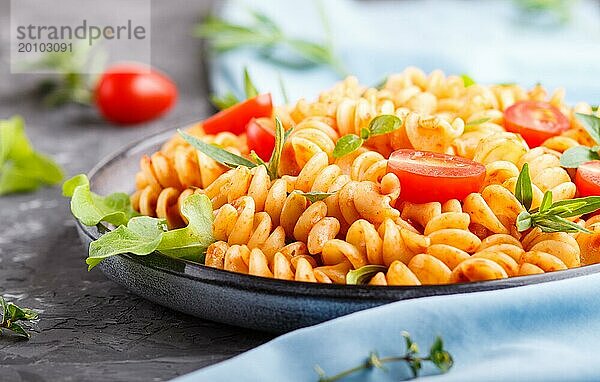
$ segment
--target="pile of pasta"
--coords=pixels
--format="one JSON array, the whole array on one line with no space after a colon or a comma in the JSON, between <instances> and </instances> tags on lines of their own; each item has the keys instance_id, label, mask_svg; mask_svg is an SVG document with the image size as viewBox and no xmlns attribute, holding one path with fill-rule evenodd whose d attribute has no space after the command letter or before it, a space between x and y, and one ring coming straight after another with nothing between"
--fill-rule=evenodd
<instances>
[{"instance_id":1,"label":"pile of pasta","mask_svg":"<svg viewBox=\"0 0 600 382\"><path fill-rule=\"evenodd\" d=\"M166 219L170 228L181 227L186 222L179 212L180 201L192 193L203 193L211 199L214 211L213 235L216 241L206 250L205 265L229 271L279 279L311 282L345 284L348 272L370 265L384 266L368 282L372 285L410 285L455 283L497 279L562 270L590 263L600 239L600 219L572 219L591 230L593 234L556 232L546 234L537 227L521 234L516 228L516 217L524 209L514 195L517 176L525 163L529 164L533 186L533 207L539 206L545 191L551 190L555 200L575 198L577 190L568 173L559 163L561 152L578 145L593 145L591 138L575 117L575 112L593 114L590 104L565 105L563 89L549 95L540 84L528 91L516 85L466 85L460 76L445 76L440 70L427 74L416 68L409 68L389 77L381 89L363 87L355 77L349 77L323 93L314 101L300 100L294 104L274 107L273 118L263 118L262 122L273 126L275 116L281 120L286 130L293 129L286 140L277 179L271 180L265 166L228 168L195 149L179 137L174 137L159 151L142 159L132 200L135 209L142 214ZM460 201L455 199L417 204L402 200L400 179L386 171L389 154L402 147L457 155L486 165L485 187ZM548 101L570 119L570 129L532 150L519 135L505 131L503 119L506 108L520 100ZM359 134L377 115L392 114L401 118L401 128L389 134L372 137L359 149L340 158L332 156L337 140L348 133ZM188 130L190 134L242 156L250 155L245 136L225 132L214 135L205 134L201 123ZM311 203L303 194L295 191L332 193L329 197ZM471 121L484 121L470 126Z\"/></svg>"}]
</instances>

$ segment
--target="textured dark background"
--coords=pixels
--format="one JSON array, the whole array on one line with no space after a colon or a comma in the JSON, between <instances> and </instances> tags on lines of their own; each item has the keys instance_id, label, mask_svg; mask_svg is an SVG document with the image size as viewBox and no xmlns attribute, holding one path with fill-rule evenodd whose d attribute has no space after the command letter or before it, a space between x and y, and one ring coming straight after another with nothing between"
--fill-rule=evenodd
<instances>
[{"instance_id":1,"label":"textured dark background","mask_svg":"<svg viewBox=\"0 0 600 382\"><path fill-rule=\"evenodd\" d=\"M0 337L0 381L163 381L241 353L270 339L270 335L208 322L160 307L137 297L118 285L109 281L98 271L87 272L84 262L86 250L80 245L66 201L58 188L42 189L37 193L0 198L0 293L25 306L41 311L41 316L30 341L22 341L9 337ZM44 109L31 93L39 77L31 75L11 75L9 71L9 23L8 0L1 0L0 7L0 119L17 113L25 117L28 133L36 148L55 157L64 167L68 175L87 171L100 159L139 137L184 124L207 115L211 110L206 98L207 91L201 57L201 43L190 35L192 27L210 8L210 1L152 1L152 64L172 75L179 88L180 96L177 106L165 118L139 128L127 129L108 126L93 110L75 106L54 110ZM56 3L63 7L76 6L77 0L61 0Z\"/></svg>"}]
</instances>

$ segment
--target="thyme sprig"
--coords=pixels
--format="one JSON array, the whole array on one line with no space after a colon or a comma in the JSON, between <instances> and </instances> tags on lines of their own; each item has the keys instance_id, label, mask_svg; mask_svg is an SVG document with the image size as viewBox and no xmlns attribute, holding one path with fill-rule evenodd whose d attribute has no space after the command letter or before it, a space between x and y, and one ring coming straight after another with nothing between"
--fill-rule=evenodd
<instances>
[{"instance_id":1,"label":"thyme sprig","mask_svg":"<svg viewBox=\"0 0 600 382\"><path fill-rule=\"evenodd\" d=\"M8 302L0 295L0 313L2 313L2 319L0 322L0 334L1 336L5 330L10 331L19 336L29 339L30 335L25 329L21 322L25 322L35 320L38 318L38 313L30 309L19 307L12 302Z\"/></svg>"},{"instance_id":2,"label":"thyme sprig","mask_svg":"<svg viewBox=\"0 0 600 382\"><path fill-rule=\"evenodd\" d=\"M588 197L564 200L553 202L553 198L552 191L548 190L544 195L539 208L531 209L533 197L533 188L529 172L529 167L527 163L523 166L516 183L515 192L515 196L526 210L522 212L517 216L516 226L519 232L525 231L531 228L539 227L544 232L563 232L572 233L576 232L591 233L593 232L567 219L595 212L600 209L600 196L592 196Z\"/></svg>"},{"instance_id":3,"label":"thyme sprig","mask_svg":"<svg viewBox=\"0 0 600 382\"><path fill-rule=\"evenodd\" d=\"M318 365L315 366L315 370L319 376L318 382L333 382L338 381L355 373L365 370L370 370L376 368L386 371L385 364L396 362L406 362L410 368L414 379L418 377L424 362L431 362L437 367L440 372L445 373L451 369L454 363L452 355L448 351L444 349L442 338L438 336L431 347L427 356L419 356L419 346L411 338L408 332L401 332L405 340L406 348L404 355L400 356L381 357L374 351L369 354L365 362L357 366L341 372L332 376L328 376L322 368Z\"/></svg>"}]
</instances>

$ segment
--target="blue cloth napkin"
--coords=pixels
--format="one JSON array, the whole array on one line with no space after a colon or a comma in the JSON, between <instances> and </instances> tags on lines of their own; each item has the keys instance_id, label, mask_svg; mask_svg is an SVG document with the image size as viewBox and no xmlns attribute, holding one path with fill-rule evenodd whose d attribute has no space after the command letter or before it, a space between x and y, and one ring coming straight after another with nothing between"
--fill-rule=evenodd
<instances>
[{"instance_id":1,"label":"blue cloth napkin","mask_svg":"<svg viewBox=\"0 0 600 382\"><path fill-rule=\"evenodd\" d=\"M600 340L600 274L579 278L505 290L404 301L357 313L285 335L232 359L179 378L177 382L223 381L317 381L313 367L318 364L331 375L364 362L369 352L375 350L382 356L403 354L405 350L401 332L409 331L425 353L437 334L441 335L455 359L455 366L448 374L421 378L425 381L600 381L598 351ZM364 2L329 0L322 3L330 20L335 44L348 69L366 84L376 84L387 74L400 71L406 66L415 65L428 71L439 68L448 73L467 73L481 83L516 82L529 86L539 81L549 88L564 86L570 102L583 100L597 104L600 100L600 13L596 2L579 1L570 24L557 28L527 23L510 1L440 1ZM303 96L310 99L339 79L336 74L324 67L300 71L275 67L248 51L237 51L213 58L211 80L214 91L220 95L231 89L241 94L241 74L244 67L248 67L257 86L278 96L280 73L292 100ZM229 1L220 10L227 19L242 21L247 18L247 7L259 9L272 17L290 33L298 36L319 39L323 31L314 2L252 0L251 4ZM411 376L406 364L390 365L387 372L376 370L363 372L344 381L395 381ZM428 364L423 372L432 376L437 372Z\"/></svg>"}]
</instances>

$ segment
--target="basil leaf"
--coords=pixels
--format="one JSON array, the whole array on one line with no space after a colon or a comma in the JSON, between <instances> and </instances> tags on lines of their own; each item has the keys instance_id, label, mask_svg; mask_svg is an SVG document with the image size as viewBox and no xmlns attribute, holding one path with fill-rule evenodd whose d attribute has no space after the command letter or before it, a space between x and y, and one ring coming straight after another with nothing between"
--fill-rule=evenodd
<instances>
[{"instance_id":1,"label":"basil leaf","mask_svg":"<svg viewBox=\"0 0 600 382\"><path fill-rule=\"evenodd\" d=\"M211 103L220 110L223 110L233 106L240 102L240 100L231 92L227 93L221 97L219 97L215 95L211 95L210 98Z\"/></svg>"},{"instance_id":2,"label":"basil leaf","mask_svg":"<svg viewBox=\"0 0 600 382\"><path fill-rule=\"evenodd\" d=\"M308 192L303 192L299 190L294 190L293 193L296 193L301 195L305 197L312 203L319 201L321 201L335 194L335 192L318 192L314 191Z\"/></svg>"},{"instance_id":3,"label":"basil leaf","mask_svg":"<svg viewBox=\"0 0 600 382\"><path fill-rule=\"evenodd\" d=\"M465 124L465 127L470 127L480 125L487 122L491 120L491 118L480 118L469 122Z\"/></svg>"},{"instance_id":4,"label":"basil leaf","mask_svg":"<svg viewBox=\"0 0 600 382\"><path fill-rule=\"evenodd\" d=\"M91 192L88 178L84 175L80 174L66 181L63 186L63 195L67 197L71 197L71 210L73 215L83 224L89 226L94 226L103 221L118 226L126 223L133 217L138 215L131 206L129 195L122 193L116 193L103 197Z\"/></svg>"},{"instance_id":5,"label":"basil leaf","mask_svg":"<svg viewBox=\"0 0 600 382\"><path fill-rule=\"evenodd\" d=\"M247 159L227 151L214 145L206 143L201 140L178 129L178 132L184 140L194 147L214 160L220 163L230 167L244 166L250 168L256 167L257 164Z\"/></svg>"},{"instance_id":6,"label":"basil leaf","mask_svg":"<svg viewBox=\"0 0 600 382\"><path fill-rule=\"evenodd\" d=\"M259 95L259 93L257 89L253 83L251 79L248 71L247 68L244 68L244 87L247 100L248 99L253 98Z\"/></svg>"},{"instance_id":7,"label":"basil leaf","mask_svg":"<svg viewBox=\"0 0 600 382\"><path fill-rule=\"evenodd\" d=\"M204 261L203 257L208 246L214 242L212 234L213 211L210 199L205 195L193 194L185 199L182 203L181 209L181 213L189 222L185 228L165 232L157 248L158 251L172 257L180 258L184 258L200 262Z\"/></svg>"},{"instance_id":8,"label":"basil leaf","mask_svg":"<svg viewBox=\"0 0 600 382\"><path fill-rule=\"evenodd\" d=\"M358 136L354 134L349 134L340 138L337 142L332 155L336 158L342 157L356 150L361 147L364 142L364 140Z\"/></svg>"},{"instance_id":9,"label":"basil leaf","mask_svg":"<svg viewBox=\"0 0 600 382\"><path fill-rule=\"evenodd\" d=\"M285 131L281 122L279 118L275 116L275 143L273 151L268 163L268 171L272 180L277 179L278 177L278 171L284 144L285 142Z\"/></svg>"},{"instance_id":10,"label":"basil leaf","mask_svg":"<svg viewBox=\"0 0 600 382\"><path fill-rule=\"evenodd\" d=\"M596 144L600 145L600 118L594 115L585 114L579 113L575 113L576 117L581 123L588 133L596 143Z\"/></svg>"},{"instance_id":11,"label":"basil leaf","mask_svg":"<svg viewBox=\"0 0 600 382\"><path fill-rule=\"evenodd\" d=\"M364 285L368 283L371 278L379 272L384 272L388 269L386 267L378 265L367 265L355 270L349 271L346 276L346 283L349 285Z\"/></svg>"},{"instance_id":12,"label":"basil leaf","mask_svg":"<svg viewBox=\"0 0 600 382\"><path fill-rule=\"evenodd\" d=\"M563 153L560 159L560 163L562 167L569 168L577 168L582 164L589 161L596 160L600 160L600 154L595 149L584 146L576 146L571 148L570 148Z\"/></svg>"},{"instance_id":13,"label":"basil leaf","mask_svg":"<svg viewBox=\"0 0 600 382\"><path fill-rule=\"evenodd\" d=\"M402 120L398 117L394 115L380 115L371 120L369 127L369 131L371 136L381 135L390 133L398 129L402 126Z\"/></svg>"},{"instance_id":14,"label":"basil leaf","mask_svg":"<svg viewBox=\"0 0 600 382\"><path fill-rule=\"evenodd\" d=\"M542 201L539 207L539 212L542 213L550 209L552 204L552 200L553 196L551 191L547 190L544 194Z\"/></svg>"},{"instance_id":15,"label":"basil leaf","mask_svg":"<svg viewBox=\"0 0 600 382\"><path fill-rule=\"evenodd\" d=\"M473 85L476 84L475 80L466 74L459 75L462 79L465 87L468 87Z\"/></svg>"},{"instance_id":16,"label":"basil leaf","mask_svg":"<svg viewBox=\"0 0 600 382\"><path fill-rule=\"evenodd\" d=\"M528 163L525 163L522 168L517 180L515 188L515 196L519 201L525 208L526 210L530 209L532 203L533 193L532 184L529 173L529 167Z\"/></svg>"},{"instance_id":17,"label":"basil leaf","mask_svg":"<svg viewBox=\"0 0 600 382\"><path fill-rule=\"evenodd\" d=\"M131 253L137 255L147 255L155 251L158 247L162 239L164 225L162 220L145 216L131 218L127 226L123 225L105 234L90 244L88 257L86 261L89 271L107 257L125 253Z\"/></svg>"}]
</instances>

